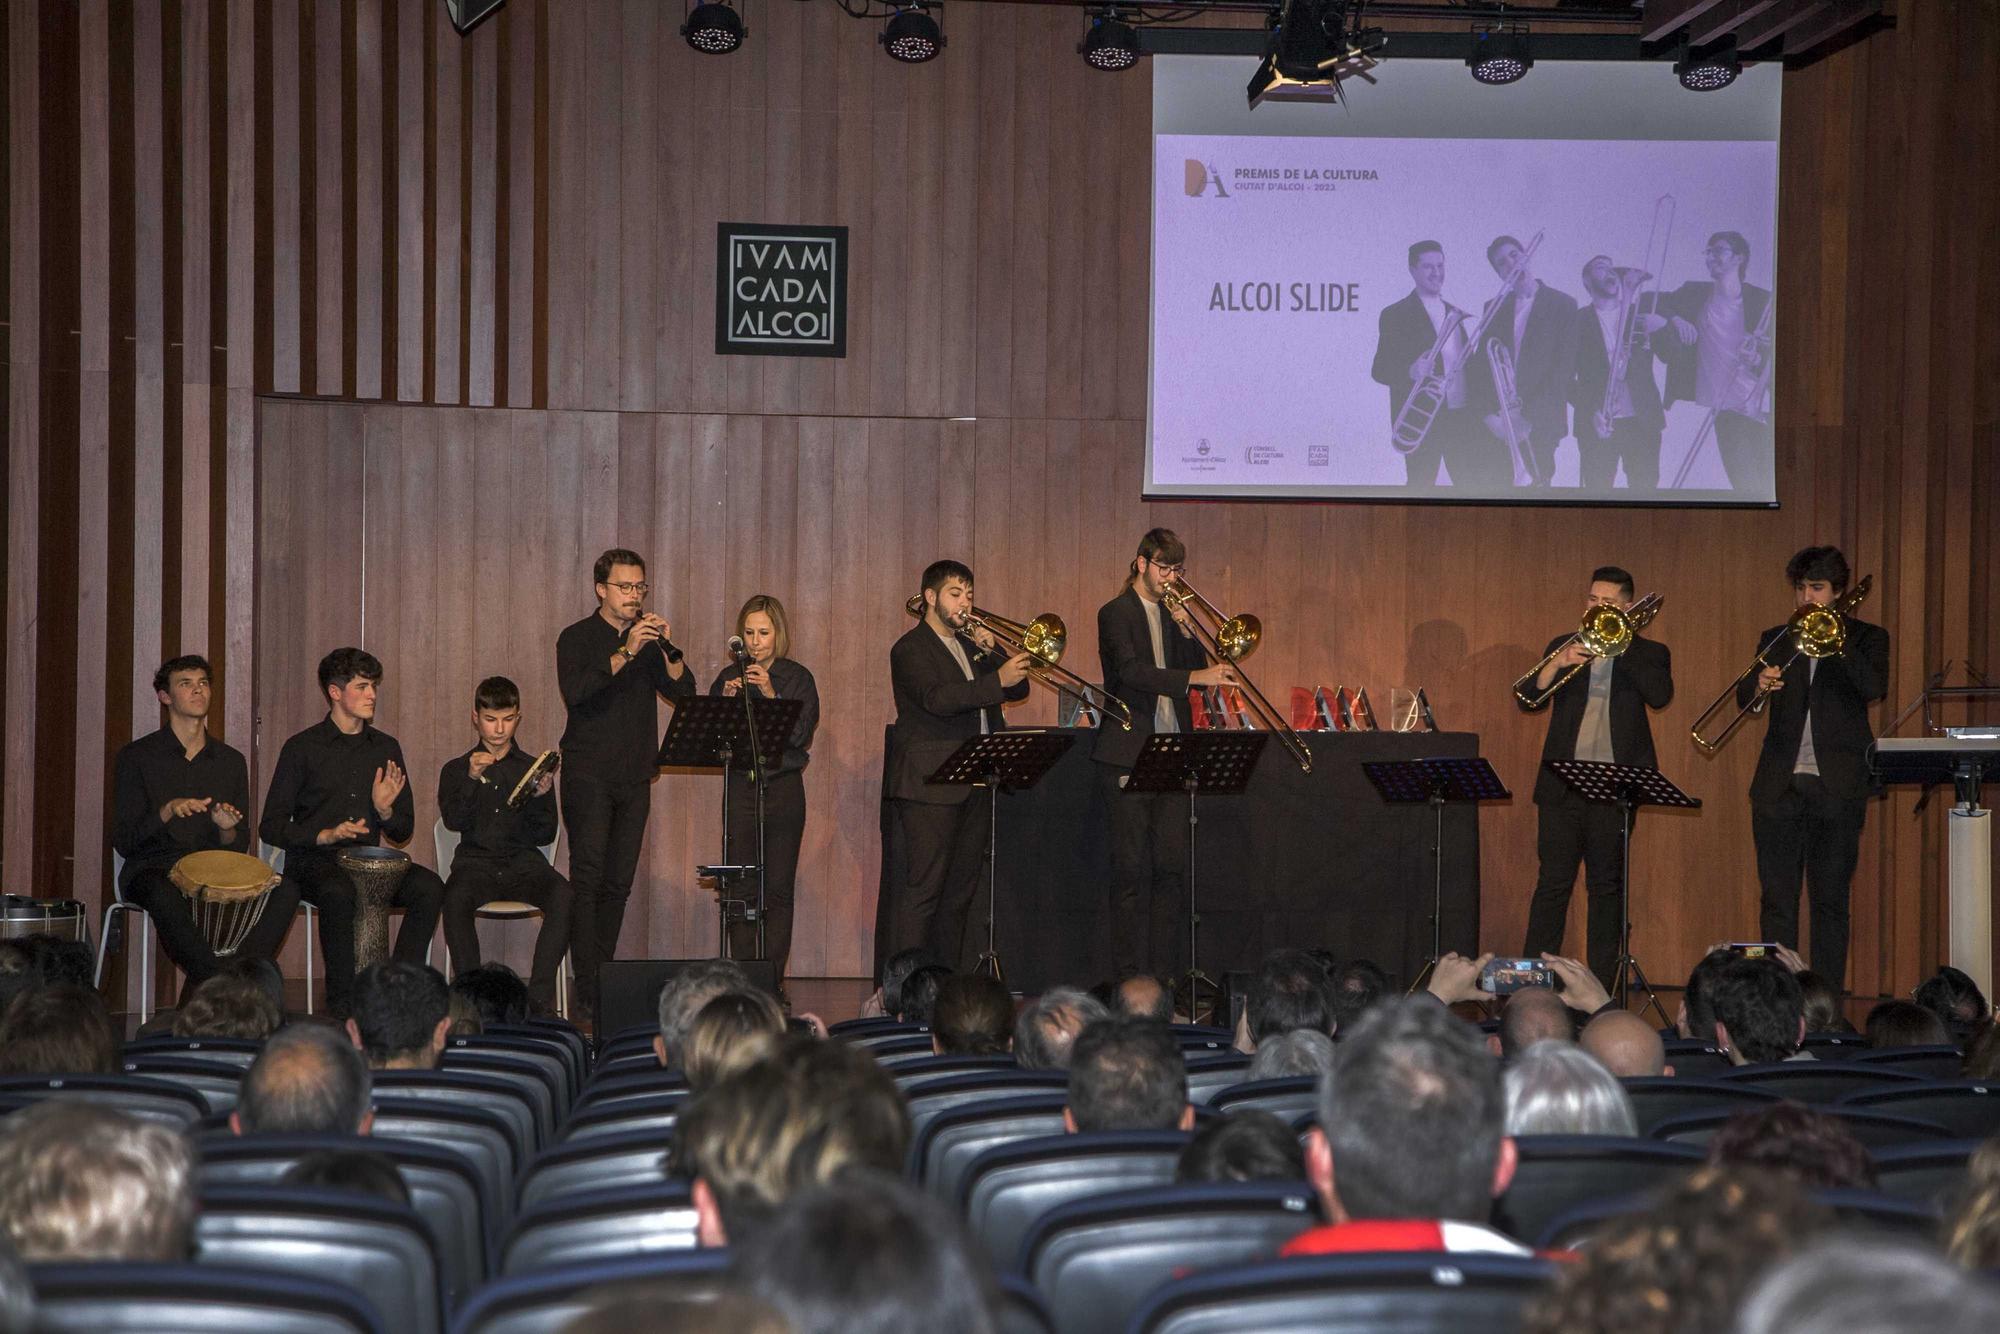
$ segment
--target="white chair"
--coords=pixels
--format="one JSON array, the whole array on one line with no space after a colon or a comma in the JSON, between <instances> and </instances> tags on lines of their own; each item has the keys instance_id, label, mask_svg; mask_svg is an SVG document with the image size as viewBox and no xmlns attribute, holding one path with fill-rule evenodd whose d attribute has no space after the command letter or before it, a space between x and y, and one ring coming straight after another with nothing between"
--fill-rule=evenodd
<instances>
[{"instance_id":1,"label":"white chair","mask_svg":"<svg viewBox=\"0 0 2000 1334\"><path fill-rule=\"evenodd\" d=\"M314 960L317 936L317 909L301 897L298 908L305 918L307 934L305 957L305 1008L308 1015L315 1013L313 1000ZM257 855L272 867L273 871L282 875L284 870L285 850L266 843L259 838Z\"/></svg>"},{"instance_id":2,"label":"white chair","mask_svg":"<svg viewBox=\"0 0 2000 1334\"><path fill-rule=\"evenodd\" d=\"M149 915L138 906L125 900L122 894L122 875L125 859L114 850L112 854L112 899L104 905L93 977L93 988L101 988L113 917L121 915L137 916L137 954L141 974L140 1021L142 1026L150 1019L152 991L151 965L153 956L153 927Z\"/></svg>"},{"instance_id":3,"label":"white chair","mask_svg":"<svg viewBox=\"0 0 2000 1334\"><path fill-rule=\"evenodd\" d=\"M474 915L479 918L504 921L543 916L543 910L528 902L512 900L493 900L480 906ZM434 842L440 878L448 881L461 834L447 828L440 817L434 824ZM557 1013L566 1020L569 1014L569 953L567 948L558 965L556 981ZM555 840L539 849L550 864L554 865L561 838L560 825ZM452 968L448 940L445 953L446 975L451 976Z\"/></svg>"}]
</instances>

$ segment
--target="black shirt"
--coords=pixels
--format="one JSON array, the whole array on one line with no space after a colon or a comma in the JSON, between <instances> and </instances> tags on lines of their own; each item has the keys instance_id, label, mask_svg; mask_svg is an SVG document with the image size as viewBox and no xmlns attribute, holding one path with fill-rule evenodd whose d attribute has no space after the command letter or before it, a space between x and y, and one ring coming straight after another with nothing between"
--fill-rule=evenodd
<instances>
[{"instance_id":1,"label":"black shirt","mask_svg":"<svg viewBox=\"0 0 2000 1334\"><path fill-rule=\"evenodd\" d=\"M438 805L445 828L462 835L456 856L502 858L538 849L554 841L558 825L557 800L553 787L543 795L525 794L520 808L510 810L506 800L539 753L526 749L517 741L477 779L470 775L469 762L480 746L444 764L439 776Z\"/></svg>"},{"instance_id":2,"label":"black shirt","mask_svg":"<svg viewBox=\"0 0 2000 1334\"><path fill-rule=\"evenodd\" d=\"M354 735L343 733L329 718L292 736L283 745L269 787L258 832L266 843L289 850L318 850L317 834L350 819L365 820L371 828L367 835L327 846L331 847L406 843L414 830L414 801L408 782L396 798L388 820L378 818L371 793L376 771L392 761L408 773L398 741L366 724Z\"/></svg>"},{"instance_id":3,"label":"black shirt","mask_svg":"<svg viewBox=\"0 0 2000 1334\"><path fill-rule=\"evenodd\" d=\"M655 694L684 698L696 693L692 673L684 669L678 680L669 675L663 649L655 641L615 674L609 661L626 636L596 611L561 631L557 644L558 685L569 714L561 743L566 773L605 782L646 782L656 775L660 736Z\"/></svg>"},{"instance_id":4,"label":"black shirt","mask_svg":"<svg viewBox=\"0 0 2000 1334\"><path fill-rule=\"evenodd\" d=\"M207 810L162 823L159 812L170 800L203 796L234 807L247 818L249 808L247 763L239 751L210 735L191 759L169 725L121 747L114 760L112 845L126 860L122 884L142 869L166 869L189 852L218 849L247 851L248 827L241 823L232 831L220 830Z\"/></svg>"},{"instance_id":5,"label":"black shirt","mask_svg":"<svg viewBox=\"0 0 2000 1334\"><path fill-rule=\"evenodd\" d=\"M788 658L776 658L768 668L772 688L778 698L802 700L803 705L797 724L787 741L782 760L775 772L795 772L803 769L809 761L809 750L818 721L819 705L815 679L806 667ZM743 671L742 665L732 663L719 674L707 692L712 696L722 695L725 682L741 678Z\"/></svg>"}]
</instances>

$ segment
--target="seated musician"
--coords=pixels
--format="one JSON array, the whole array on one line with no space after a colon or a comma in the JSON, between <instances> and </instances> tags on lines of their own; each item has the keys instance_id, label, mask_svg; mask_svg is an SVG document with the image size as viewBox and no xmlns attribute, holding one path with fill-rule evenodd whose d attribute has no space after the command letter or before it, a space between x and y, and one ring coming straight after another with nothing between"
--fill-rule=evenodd
<instances>
[{"instance_id":1,"label":"seated musician","mask_svg":"<svg viewBox=\"0 0 2000 1334\"><path fill-rule=\"evenodd\" d=\"M324 915L319 936L327 973L327 1008L332 1018L348 1017L355 974L357 889L336 855L342 847L405 845L413 832L415 815L399 742L373 726L383 666L373 654L348 646L328 653L318 665L318 681L329 712L325 720L288 738L279 752L259 826L264 841L285 850L284 878ZM438 918L444 884L431 869L411 863L396 889L392 902L406 910L393 957L422 963Z\"/></svg>"},{"instance_id":2,"label":"seated musician","mask_svg":"<svg viewBox=\"0 0 2000 1334\"><path fill-rule=\"evenodd\" d=\"M248 770L243 754L210 734L205 724L212 698L210 664L202 657L188 654L168 660L154 675L153 685L167 719L161 728L122 747L114 760L111 842L124 861L118 886L122 897L150 914L169 958L186 974L186 991L215 975L222 965L194 918L185 895L169 878L173 865L187 853L209 850L252 851L244 824L248 802ZM282 883L273 890L258 921L239 948L235 957L270 957L280 945L297 907L297 889Z\"/></svg>"},{"instance_id":3,"label":"seated musician","mask_svg":"<svg viewBox=\"0 0 2000 1334\"><path fill-rule=\"evenodd\" d=\"M509 797L534 763L536 753L520 748L513 739L521 717L519 691L510 679L496 675L479 682L471 716L480 740L469 752L445 763L438 779L438 805L445 828L460 835L443 901L445 938L455 976L480 967L481 957L474 916L481 905L498 899L531 903L544 912L529 983L529 999L539 1013L555 1008L557 969L569 945L570 887L539 850L557 838L558 818L553 769L540 775L522 795L519 805L510 805Z\"/></svg>"}]
</instances>

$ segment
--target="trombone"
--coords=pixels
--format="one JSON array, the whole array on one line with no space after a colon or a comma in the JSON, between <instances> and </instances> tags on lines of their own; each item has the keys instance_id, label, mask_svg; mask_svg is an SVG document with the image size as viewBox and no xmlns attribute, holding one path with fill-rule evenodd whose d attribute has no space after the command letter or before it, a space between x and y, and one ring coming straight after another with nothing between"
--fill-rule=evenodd
<instances>
[{"instance_id":1,"label":"trombone","mask_svg":"<svg viewBox=\"0 0 2000 1334\"><path fill-rule=\"evenodd\" d=\"M1713 738L1703 736L1703 728L1741 690L1746 680L1754 679L1766 666L1786 670L1802 656L1815 659L1841 656L1845 651L1848 616L1868 597L1872 584L1871 574L1827 605L1810 604L1796 609L1781 630L1761 647L1752 661L1698 718L1690 732L1693 741L1704 753L1715 754L1745 718L1762 711L1771 691L1759 688ZM1789 639L1794 650L1782 663L1771 661L1771 655Z\"/></svg>"},{"instance_id":2,"label":"trombone","mask_svg":"<svg viewBox=\"0 0 2000 1334\"><path fill-rule=\"evenodd\" d=\"M1614 658L1623 654L1631 645L1638 631L1650 623L1664 605L1663 595L1650 592L1627 609L1609 605L1596 605L1587 610L1577 631L1559 644L1517 680L1513 688L1518 700L1529 710L1539 709L1585 665L1572 664L1557 675L1547 688L1530 693L1536 678L1572 644L1579 644L1593 658Z\"/></svg>"},{"instance_id":3,"label":"trombone","mask_svg":"<svg viewBox=\"0 0 2000 1334\"><path fill-rule=\"evenodd\" d=\"M1058 664L1066 648L1067 631L1061 616L1045 612L1026 624L993 614L974 605L967 616L969 626L985 629L1010 656L1021 652L1029 655L1028 675L1041 684L1086 706L1116 717L1123 730L1131 730L1131 711L1124 701ZM905 611L921 620L926 612L923 597L919 594L906 599Z\"/></svg>"},{"instance_id":4,"label":"trombone","mask_svg":"<svg viewBox=\"0 0 2000 1334\"><path fill-rule=\"evenodd\" d=\"M1180 576L1164 589L1161 602L1169 609L1184 608L1189 610L1188 624L1199 643L1214 661L1237 664L1252 653L1261 641L1261 621L1248 612L1225 618L1218 609ZM1305 774L1312 771L1311 754L1290 726L1288 718L1278 711L1240 668L1237 678L1258 724L1275 734Z\"/></svg>"}]
</instances>

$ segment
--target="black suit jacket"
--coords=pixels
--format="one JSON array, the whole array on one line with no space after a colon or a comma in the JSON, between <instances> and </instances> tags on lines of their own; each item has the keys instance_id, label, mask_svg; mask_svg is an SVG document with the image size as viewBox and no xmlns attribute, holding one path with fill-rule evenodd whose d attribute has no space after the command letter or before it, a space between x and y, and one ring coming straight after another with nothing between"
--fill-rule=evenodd
<instances>
[{"instance_id":1,"label":"black suit jacket","mask_svg":"<svg viewBox=\"0 0 2000 1334\"><path fill-rule=\"evenodd\" d=\"M1658 764L1646 709L1664 709L1673 697L1670 653L1665 645L1637 636L1614 663L1609 704L1611 738L1615 763L1656 768ZM1589 672L1586 666L1553 694L1552 711L1533 797L1537 804L1556 798L1569 790L1561 778L1546 767L1548 761L1573 759L1589 692ZM1557 648L1570 636L1564 635L1550 641L1545 654ZM1545 700L1534 709L1551 706Z\"/></svg>"},{"instance_id":2,"label":"black suit jacket","mask_svg":"<svg viewBox=\"0 0 2000 1334\"><path fill-rule=\"evenodd\" d=\"M1595 307L1585 304L1576 312L1574 371L1569 389L1569 399L1575 410L1576 435L1579 441L1596 441L1592 419L1603 407L1611 367ZM1663 429L1665 420L1650 338L1636 343L1629 359L1626 380L1634 410L1634 420L1651 431ZM1639 314L1651 314L1656 302L1650 295L1640 298ZM1663 329L1651 336L1655 339L1674 339L1671 330Z\"/></svg>"},{"instance_id":3,"label":"black suit jacket","mask_svg":"<svg viewBox=\"0 0 2000 1334\"><path fill-rule=\"evenodd\" d=\"M1538 284L1519 347L1513 347L1513 323L1517 299L1510 291L1488 326L1486 341L1500 340L1513 354L1516 389L1538 447L1550 449L1569 435L1569 389L1574 373L1577 306L1574 299L1544 283ZM1483 343L1468 374L1471 401L1483 414L1497 411L1498 401L1486 348Z\"/></svg>"},{"instance_id":4,"label":"black suit jacket","mask_svg":"<svg viewBox=\"0 0 2000 1334\"><path fill-rule=\"evenodd\" d=\"M1150 627L1140 595L1130 588L1100 608L1097 619L1099 653L1105 690L1122 700L1132 712L1132 727L1129 732L1108 717L1100 727L1091 752L1094 760L1124 768L1132 767L1147 738L1153 734L1157 701L1162 694L1171 698L1180 731L1192 731L1192 718L1187 696L1190 673L1208 666L1208 657L1198 641L1179 630L1163 607L1162 643L1167 667L1154 666Z\"/></svg>"},{"instance_id":5,"label":"black suit jacket","mask_svg":"<svg viewBox=\"0 0 2000 1334\"><path fill-rule=\"evenodd\" d=\"M1784 688L1775 692L1767 708L1769 719L1760 758L1750 789L1753 804L1773 804L1789 790L1809 703L1816 761L1822 781L1834 796L1856 800L1868 797L1876 787L1868 768L1867 749L1874 738L1866 707L1887 694L1890 636L1883 627L1849 618L1847 650L1840 656L1821 659L1812 675L1809 696L1806 682L1812 660L1802 656L1784 671ZM1737 688L1737 705L1747 704L1754 694L1754 676ZM1783 626L1769 628L1757 639L1760 648L1781 634ZM1791 651L1783 646L1770 656L1782 661Z\"/></svg>"},{"instance_id":6,"label":"black suit jacket","mask_svg":"<svg viewBox=\"0 0 2000 1334\"><path fill-rule=\"evenodd\" d=\"M1414 386L1408 370L1416 360L1428 353L1437 340L1437 334L1417 292L1413 289L1405 297L1383 308L1378 318L1378 342L1370 377L1390 390L1389 416L1392 424Z\"/></svg>"},{"instance_id":7,"label":"black suit jacket","mask_svg":"<svg viewBox=\"0 0 2000 1334\"><path fill-rule=\"evenodd\" d=\"M1666 404L1694 400L1697 375L1697 344L1684 345L1669 329L1663 332L1655 346L1669 366L1666 381ZM1686 282L1662 299L1660 313L1681 318L1699 330L1702 326L1703 312L1715 285L1709 281ZM1746 283L1743 287L1743 316L1746 336L1755 330L1771 297L1769 290Z\"/></svg>"},{"instance_id":8,"label":"black suit jacket","mask_svg":"<svg viewBox=\"0 0 2000 1334\"><path fill-rule=\"evenodd\" d=\"M890 654L892 685L897 712L891 744L890 797L930 804L960 804L973 790L968 786L929 785L923 781L968 738L980 734L980 715L985 713L990 732L1004 729L1001 702L1027 697L1028 681L1004 690L996 674L1006 659L1002 654L983 654L967 636L958 636L975 674L969 681L944 643L927 624L921 621L897 641Z\"/></svg>"}]
</instances>

